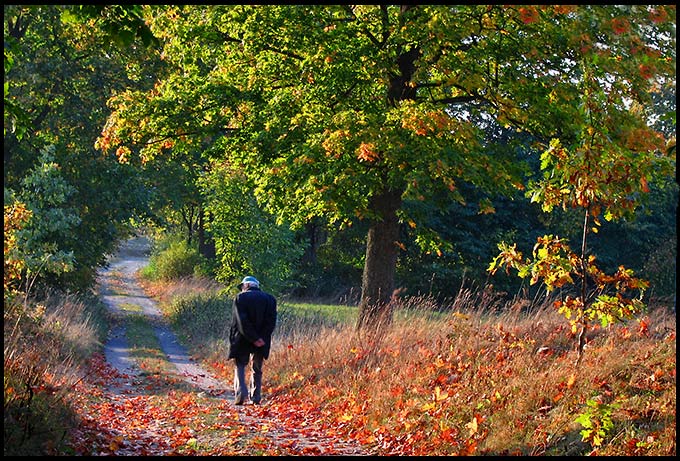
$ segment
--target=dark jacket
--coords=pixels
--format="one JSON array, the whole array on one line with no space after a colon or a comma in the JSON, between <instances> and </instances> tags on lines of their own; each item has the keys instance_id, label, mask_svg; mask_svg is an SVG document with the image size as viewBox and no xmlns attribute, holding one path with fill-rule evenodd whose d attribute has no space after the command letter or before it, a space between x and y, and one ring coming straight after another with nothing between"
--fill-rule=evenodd
<instances>
[{"instance_id":1,"label":"dark jacket","mask_svg":"<svg viewBox=\"0 0 680 461\"><path fill-rule=\"evenodd\" d=\"M275 297L257 288L250 287L247 291L240 292L233 300L232 315L230 330L230 345L228 358L234 358L245 353L251 353L259 351L265 359L269 357L272 335L276 325L277 317L277 303ZM259 348L252 344L259 338L263 338L265 345Z\"/></svg>"}]
</instances>

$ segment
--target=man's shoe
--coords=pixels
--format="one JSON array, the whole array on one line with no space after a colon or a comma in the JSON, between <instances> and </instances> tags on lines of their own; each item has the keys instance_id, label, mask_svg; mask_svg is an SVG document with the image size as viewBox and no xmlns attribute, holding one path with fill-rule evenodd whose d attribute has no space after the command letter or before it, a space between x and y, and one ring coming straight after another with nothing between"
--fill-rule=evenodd
<instances>
[{"instance_id":1,"label":"man's shoe","mask_svg":"<svg viewBox=\"0 0 680 461\"><path fill-rule=\"evenodd\" d=\"M244 401L242 400L235 400L234 402L234 406L235 405L239 406L244 404Z\"/></svg>"}]
</instances>

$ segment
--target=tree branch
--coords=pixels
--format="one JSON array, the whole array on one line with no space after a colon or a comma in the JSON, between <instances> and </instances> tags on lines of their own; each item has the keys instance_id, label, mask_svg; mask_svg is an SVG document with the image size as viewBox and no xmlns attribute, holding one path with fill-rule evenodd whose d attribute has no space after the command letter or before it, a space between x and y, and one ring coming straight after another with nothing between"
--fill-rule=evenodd
<instances>
[{"instance_id":1,"label":"tree branch","mask_svg":"<svg viewBox=\"0 0 680 461\"><path fill-rule=\"evenodd\" d=\"M295 59L302 61L303 57L297 54L287 51L279 49L269 45L264 45L262 48L263 51L269 51L289 57ZM242 40L232 36L226 33L221 33L220 35L225 42L228 42L242 44Z\"/></svg>"}]
</instances>

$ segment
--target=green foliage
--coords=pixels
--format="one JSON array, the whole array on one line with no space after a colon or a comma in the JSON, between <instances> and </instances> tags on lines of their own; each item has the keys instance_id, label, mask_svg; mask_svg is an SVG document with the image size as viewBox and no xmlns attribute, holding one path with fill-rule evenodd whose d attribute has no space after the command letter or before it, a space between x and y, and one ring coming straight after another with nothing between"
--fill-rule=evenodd
<instances>
[{"instance_id":1,"label":"green foliage","mask_svg":"<svg viewBox=\"0 0 680 461\"><path fill-rule=\"evenodd\" d=\"M232 310L232 296L228 293L206 292L179 296L172 299L169 306L170 320L177 330L190 337L200 338L207 343L220 339L226 338Z\"/></svg>"},{"instance_id":2,"label":"green foliage","mask_svg":"<svg viewBox=\"0 0 680 461\"><path fill-rule=\"evenodd\" d=\"M284 287L291 276L293 268L302 254L303 248L296 240L296 236L287 224L278 221L269 213L261 209L248 186L249 184L241 174L228 168L215 168L210 174L205 176L201 182L203 195L206 201L205 212L211 218L206 227L215 243L217 256L220 263L217 273L217 280L229 284L240 279L246 274L255 274L268 290L277 292Z\"/></svg>"},{"instance_id":3,"label":"green foliage","mask_svg":"<svg viewBox=\"0 0 680 461\"><path fill-rule=\"evenodd\" d=\"M119 46L133 46L136 38L140 39L145 46L157 46L160 42L151 32L144 20L141 5L78 5L71 9L65 9L62 17L65 22L77 22L92 19L98 22L102 30Z\"/></svg>"},{"instance_id":4,"label":"green foliage","mask_svg":"<svg viewBox=\"0 0 680 461\"><path fill-rule=\"evenodd\" d=\"M580 424L583 428L580 432L583 441L589 443L595 448L600 447L615 425L611 416L614 410L620 408L620 404L613 403L609 404L602 403L590 398L586 403L588 407L586 411L580 414L574 421Z\"/></svg>"},{"instance_id":5,"label":"green foliage","mask_svg":"<svg viewBox=\"0 0 680 461\"><path fill-rule=\"evenodd\" d=\"M651 92L666 85L674 74L671 13L664 7L461 5L380 6L362 5L242 5L210 7L192 5L157 7L149 17L150 27L163 42L165 58L177 69L162 79L152 92L123 92L113 102L115 110L99 141L104 150L122 149L148 162L202 150L205 169L238 167L249 180L259 205L297 229L320 217L331 226L350 226L356 218L377 224L384 217L380 198L396 195L399 220L412 228L414 242L424 251L451 253L451 246L419 216L418 207L398 207L404 201L425 201L443 189L449 201L466 202L470 196L460 185L466 183L479 190L507 193L523 187L513 149L496 148L484 133L503 126L511 137L517 129L539 140L559 138L568 145L597 133L597 138L586 142L581 152L601 146L602 186L610 173L613 182L625 180L631 187L651 173L653 163L632 154L631 144L643 138L649 147L660 141L640 121L653 114ZM556 169L555 181L575 174L581 189L568 192L576 198L590 197L592 184L581 181L578 160ZM536 197L561 191L547 176ZM393 274L392 268L370 266L378 257L368 252L364 263L375 272ZM223 259L224 281L240 270L237 263ZM604 187L602 196L627 203L626 195ZM376 290L391 291L392 276L378 277ZM489 197L477 196L480 211L494 211ZM385 247L395 251L391 236L378 234L375 241L390 240ZM637 173L628 179L624 163L632 161ZM233 252L222 239L223 256Z\"/></svg>"},{"instance_id":6,"label":"green foliage","mask_svg":"<svg viewBox=\"0 0 680 461\"><path fill-rule=\"evenodd\" d=\"M106 263L106 255L113 251L117 240L124 238L129 230L129 220L134 216L143 219L148 210L145 205L149 199L149 193L136 166L120 164L116 155L103 155L94 148L94 142L106 121L106 100L114 93L125 87L151 87L148 74L157 74L152 50L136 46L116 47L108 34L99 27L106 20L96 21L74 16L69 18L67 12L78 9L76 5L4 5L5 65L5 119L6 123L4 175L5 185L19 196L30 196L34 201L42 200L34 194L42 191L24 182L27 176L35 174L44 162L37 153L49 146L54 146L52 162L59 165L58 175L71 188L65 202L58 206L69 211L79 223L60 235L34 235L35 245L58 245L50 251L61 251L72 256L71 270L40 280L55 287L82 292L92 287L96 276L96 268ZM121 10L138 11L139 7L107 8L108 13ZM141 67L145 68L142 76L136 74Z\"/></svg>"},{"instance_id":7,"label":"green foliage","mask_svg":"<svg viewBox=\"0 0 680 461\"><path fill-rule=\"evenodd\" d=\"M575 297L569 296L555 303L555 307L570 321L574 334L579 330L578 364L585 344L585 333L591 320L597 320L604 326L633 317L645 308L642 298L650 283L633 277L633 271L620 265L612 276L607 275L595 265L595 256L589 253L588 236L600 232L602 216L607 221L617 221L632 217L650 190L649 182L664 182L674 169L675 159L668 151L664 134L655 130L649 121L650 113L643 110L653 92L666 84L666 60L658 62L658 67L647 69L647 57L639 55L630 58L641 63L638 71L630 74L630 82L642 91L638 99L631 101L627 85L606 87L603 83L610 75L611 69L603 63L601 53L590 48L584 48L577 63L581 71L577 80L580 93L577 97L570 128L563 131L562 138L552 138L540 157L541 177L530 182L527 194L533 202L540 203L543 211L550 212L555 208L584 210L580 254L572 252L566 240L552 235L540 236L533 250L533 259L524 261L515 245L499 244L500 254L490 263L489 270L493 274L501 264L517 269L520 277L531 277L531 285L541 280L549 292L566 285L575 286ZM615 36L631 27L627 21L612 20ZM595 19L603 21L600 10L593 11ZM613 43L626 42L628 38L613 37Z\"/></svg>"},{"instance_id":8,"label":"green foliage","mask_svg":"<svg viewBox=\"0 0 680 461\"><path fill-rule=\"evenodd\" d=\"M76 190L62 177L59 164L54 163L54 145L42 150L39 164L23 179L21 192L17 194L17 199L25 203L31 215L23 228L17 231L17 247L20 251L26 267L28 283L32 284L36 279L60 275L73 269L74 261L73 252L65 248L64 242L67 237L80 222L78 215L69 205L69 199Z\"/></svg>"},{"instance_id":9,"label":"green foliage","mask_svg":"<svg viewBox=\"0 0 680 461\"><path fill-rule=\"evenodd\" d=\"M143 275L152 280L162 280L167 281L177 279L194 275L196 268L201 265L203 260L195 246L190 246L182 237L176 236L170 236L164 241L155 247L150 257L148 266L144 268Z\"/></svg>"},{"instance_id":10,"label":"green foliage","mask_svg":"<svg viewBox=\"0 0 680 461\"><path fill-rule=\"evenodd\" d=\"M538 230L536 220L497 195L521 187L519 153L523 159L539 150L528 141L558 138L574 158L562 164L544 149L544 160L567 174L579 175L577 142L593 132L592 147L606 146L609 152L595 161L612 174L612 178L633 188L647 181L653 192L652 175L673 174L667 166L629 153L627 147L661 142L640 120L657 121L671 137L674 95L668 76L674 65L672 10L644 5L588 7L475 5L398 7L332 5L114 6L5 5L5 114L6 182L15 192L38 161L34 146L57 145L55 160L68 184L76 189L68 203L81 220L59 246L74 257L73 269L53 282L82 288L94 279L94 269L125 231L128 219L135 214L151 215L150 202L161 225L186 225L191 238L201 219L212 220L203 203L218 211L220 279L238 278L249 267L258 272L268 257L279 256L266 285L293 290L297 280L307 287L357 286L366 255L352 234L352 248L326 246L318 266L296 265L300 250L280 228L267 237L266 249L251 254L252 242L230 240L240 227L224 217L217 199L209 198L223 184L220 169L239 170L251 181L246 186L282 225L304 226L317 216L334 232L376 217L369 200L385 185L404 192L404 205L400 211L402 256L396 271L399 284L415 292L434 274L433 292L456 290L464 278L484 283L483 261L488 261L502 236L516 233L521 246L530 246ZM627 267L655 269L662 244L676 237L657 216L612 228L615 223L603 222L601 237L588 242L606 272L614 272L623 260ZM674 255L670 254L651 291L671 293ZM555 204L553 224L565 223L570 211ZM578 239L577 227L540 232ZM152 30L162 39L163 55L138 44L155 45ZM550 194L550 179L542 178L534 192ZM674 220L677 197L662 215ZM626 195L605 189L605 194L625 203ZM206 261L200 270L205 274L219 273ZM273 225L265 219L247 229ZM108 98L114 111L106 124ZM593 46L595 35L606 47Z\"/></svg>"}]
</instances>

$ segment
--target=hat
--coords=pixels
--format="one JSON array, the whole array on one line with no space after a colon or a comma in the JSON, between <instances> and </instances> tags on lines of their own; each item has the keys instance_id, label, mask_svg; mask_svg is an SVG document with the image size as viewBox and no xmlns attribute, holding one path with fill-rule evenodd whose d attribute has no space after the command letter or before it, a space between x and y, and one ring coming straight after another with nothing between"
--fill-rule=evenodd
<instances>
[{"instance_id":1,"label":"hat","mask_svg":"<svg viewBox=\"0 0 680 461\"><path fill-rule=\"evenodd\" d=\"M240 284L238 286L239 289L243 289L242 288L246 283L250 286L259 287L259 282L255 277L251 276L247 276L245 277L244 277Z\"/></svg>"}]
</instances>

